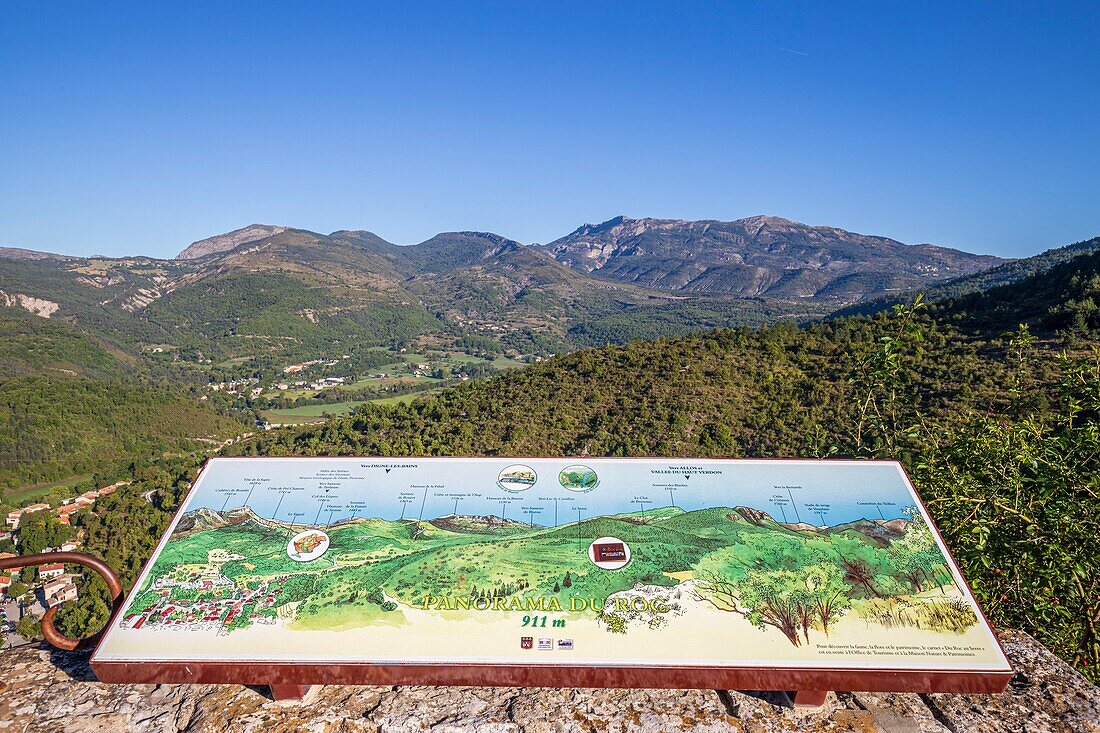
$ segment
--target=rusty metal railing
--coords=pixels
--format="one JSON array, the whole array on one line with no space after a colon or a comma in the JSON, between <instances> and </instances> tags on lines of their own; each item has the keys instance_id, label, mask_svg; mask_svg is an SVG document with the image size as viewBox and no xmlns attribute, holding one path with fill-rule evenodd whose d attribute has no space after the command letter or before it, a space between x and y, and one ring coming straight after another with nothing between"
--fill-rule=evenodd
<instances>
[{"instance_id":1,"label":"rusty metal railing","mask_svg":"<svg viewBox=\"0 0 1100 733\"><path fill-rule=\"evenodd\" d=\"M78 564L91 569L100 575L107 584L111 594L113 608L112 613L118 609L124 598L122 585L117 575L104 561L94 556L82 553L63 551L5 558L0 558L0 570L20 569L28 567L54 563L63 563ZM98 642L105 629L83 639L74 639L60 633L53 624L54 618L61 604L48 608L41 621L42 634L48 643L63 650L70 650L94 647Z\"/></svg>"}]
</instances>

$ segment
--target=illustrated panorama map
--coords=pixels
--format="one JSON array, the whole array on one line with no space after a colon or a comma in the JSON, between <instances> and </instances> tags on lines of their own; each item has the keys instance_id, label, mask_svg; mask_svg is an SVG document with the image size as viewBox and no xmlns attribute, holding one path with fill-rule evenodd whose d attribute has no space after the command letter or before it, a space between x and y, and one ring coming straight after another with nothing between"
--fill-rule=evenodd
<instances>
[{"instance_id":1,"label":"illustrated panorama map","mask_svg":"<svg viewBox=\"0 0 1100 733\"><path fill-rule=\"evenodd\" d=\"M1006 671L1009 665L925 516L900 466L886 462L639 459L357 458L212 458L95 654L96 661L216 661L755 666L783 664L818 667Z\"/></svg>"}]
</instances>

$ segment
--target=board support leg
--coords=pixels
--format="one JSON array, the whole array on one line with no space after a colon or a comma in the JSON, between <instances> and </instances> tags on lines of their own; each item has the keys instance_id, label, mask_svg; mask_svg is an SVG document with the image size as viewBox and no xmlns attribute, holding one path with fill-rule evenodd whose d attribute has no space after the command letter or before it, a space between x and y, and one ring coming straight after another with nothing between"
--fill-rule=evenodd
<instances>
[{"instance_id":1,"label":"board support leg","mask_svg":"<svg viewBox=\"0 0 1100 733\"><path fill-rule=\"evenodd\" d=\"M819 707L824 704L829 691L819 690L800 690L794 692L791 696L792 704L798 707Z\"/></svg>"},{"instance_id":2,"label":"board support leg","mask_svg":"<svg viewBox=\"0 0 1100 733\"><path fill-rule=\"evenodd\" d=\"M311 687L311 685L288 684L271 684L269 687L273 699L278 700L299 700L304 697Z\"/></svg>"}]
</instances>

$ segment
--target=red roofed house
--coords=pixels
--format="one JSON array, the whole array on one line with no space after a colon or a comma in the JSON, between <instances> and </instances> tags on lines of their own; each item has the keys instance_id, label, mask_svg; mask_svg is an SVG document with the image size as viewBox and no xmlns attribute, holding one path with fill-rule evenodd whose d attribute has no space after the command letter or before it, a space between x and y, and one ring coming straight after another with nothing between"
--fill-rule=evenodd
<instances>
[{"instance_id":1,"label":"red roofed house","mask_svg":"<svg viewBox=\"0 0 1100 733\"><path fill-rule=\"evenodd\" d=\"M98 490L99 497L106 496L116 491L117 489L130 483L129 481L120 481Z\"/></svg>"},{"instance_id":2,"label":"red roofed house","mask_svg":"<svg viewBox=\"0 0 1100 733\"><path fill-rule=\"evenodd\" d=\"M59 577L47 582L43 587L43 592L48 606L51 607L58 605L66 601L77 599L77 590L69 575L63 577Z\"/></svg>"},{"instance_id":3,"label":"red roofed house","mask_svg":"<svg viewBox=\"0 0 1100 733\"><path fill-rule=\"evenodd\" d=\"M9 512L6 519L6 523L14 530L18 529L22 515L44 510L51 508L48 504L38 503L40 504L34 504Z\"/></svg>"},{"instance_id":4,"label":"red roofed house","mask_svg":"<svg viewBox=\"0 0 1100 733\"><path fill-rule=\"evenodd\" d=\"M20 569L11 569L7 570L0 570L0 579L5 578L9 578L9 581L14 580L16 576L20 573ZM0 552L0 560L17 556L12 553Z\"/></svg>"},{"instance_id":5,"label":"red roofed house","mask_svg":"<svg viewBox=\"0 0 1100 733\"><path fill-rule=\"evenodd\" d=\"M63 575L65 571L63 563L52 563L39 566L38 571L38 576L40 579L45 578L49 578Z\"/></svg>"},{"instance_id":6,"label":"red roofed house","mask_svg":"<svg viewBox=\"0 0 1100 733\"><path fill-rule=\"evenodd\" d=\"M70 516L77 511L84 508L87 504L74 503L60 507L57 511L59 521L63 524L70 524Z\"/></svg>"}]
</instances>

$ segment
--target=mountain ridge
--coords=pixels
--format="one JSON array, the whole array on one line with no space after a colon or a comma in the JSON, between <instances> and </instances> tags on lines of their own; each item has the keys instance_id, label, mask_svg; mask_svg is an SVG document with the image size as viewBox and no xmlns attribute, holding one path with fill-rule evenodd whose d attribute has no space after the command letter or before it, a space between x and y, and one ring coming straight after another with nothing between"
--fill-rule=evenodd
<instances>
[{"instance_id":1,"label":"mountain ridge","mask_svg":"<svg viewBox=\"0 0 1100 733\"><path fill-rule=\"evenodd\" d=\"M1021 282L1033 277L1041 276L1060 266L1076 260L1082 262L1081 257L1100 251L1100 237L1095 237L1065 245L1047 249L1028 257L1010 260L987 270L938 283L919 290L927 302L955 300ZM837 310L830 317L873 314L912 299L883 297L865 300Z\"/></svg>"},{"instance_id":2,"label":"mountain ridge","mask_svg":"<svg viewBox=\"0 0 1100 733\"><path fill-rule=\"evenodd\" d=\"M286 231L288 227L258 224L252 224L242 228L193 242L176 256L175 260L192 260L232 250L239 246L263 239Z\"/></svg>"},{"instance_id":3,"label":"mountain ridge","mask_svg":"<svg viewBox=\"0 0 1100 733\"><path fill-rule=\"evenodd\" d=\"M908 245L887 237L860 234L833 227L807 225L780 217L760 215L731 221L633 218L620 215L599 224L585 224L566 236L540 247L571 267L602 277L675 292L720 292L740 295L800 298L823 296L855 301L877 292L904 290L921 281L937 281L978 271L1005 262L1001 257L973 254L934 244Z\"/></svg>"},{"instance_id":4,"label":"mountain ridge","mask_svg":"<svg viewBox=\"0 0 1100 733\"><path fill-rule=\"evenodd\" d=\"M904 245L888 238L854 234L835 227L811 227L779 217L757 216L730 222L618 217L599 224L585 224L551 245L528 245L494 233L469 230L442 232L418 244L396 245L368 230L338 230L327 235L280 225L254 224L193 242L173 259L56 256L13 249L0 250L0 310L64 321L136 357L155 352L198 375L197 365L258 360L291 363L378 347L409 346L418 340L486 349L515 358L533 358L587 346L674 335L692 330L823 317L841 307L889 293L928 287L957 271L970 271L1002 260L929 245Z\"/></svg>"}]
</instances>

